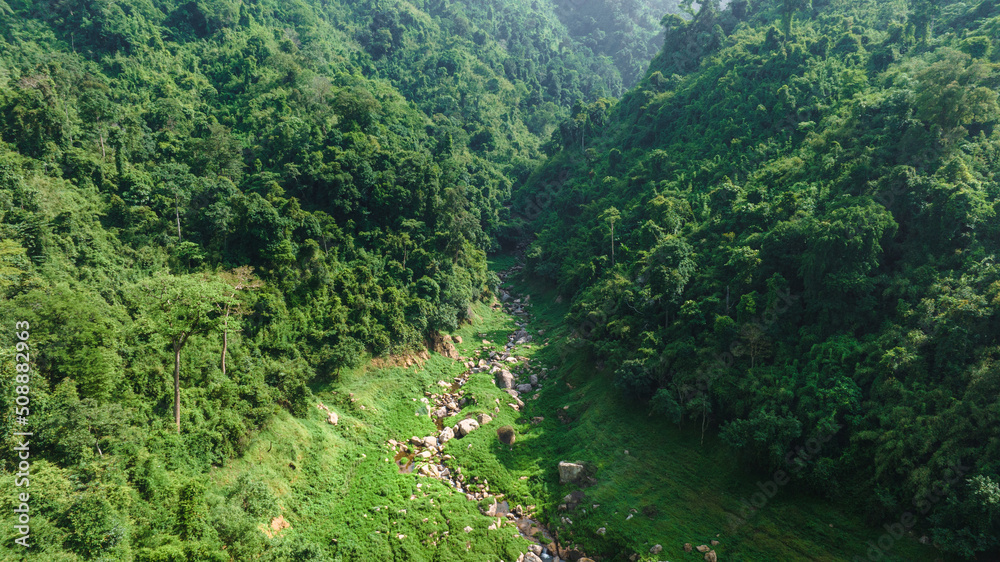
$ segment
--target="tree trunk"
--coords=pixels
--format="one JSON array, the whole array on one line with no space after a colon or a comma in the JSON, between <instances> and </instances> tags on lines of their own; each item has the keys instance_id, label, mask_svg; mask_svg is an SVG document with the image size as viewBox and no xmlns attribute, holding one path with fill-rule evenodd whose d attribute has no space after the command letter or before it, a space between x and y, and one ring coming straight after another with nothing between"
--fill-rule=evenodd
<instances>
[{"instance_id":1,"label":"tree trunk","mask_svg":"<svg viewBox=\"0 0 1000 562\"><path fill-rule=\"evenodd\" d=\"M182 240L181 229L181 224L179 214L179 199L175 196L175 210L176 222L178 237L178 241Z\"/></svg>"},{"instance_id":2,"label":"tree trunk","mask_svg":"<svg viewBox=\"0 0 1000 562\"><path fill-rule=\"evenodd\" d=\"M226 315L224 320L223 337L223 343L221 355L221 368L223 376L227 375L226 374L226 359L228 343L228 323L229 309L227 305Z\"/></svg>"},{"instance_id":3,"label":"tree trunk","mask_svg":"<svg viewBox=\"0 0 1000 562\"><path fill-rule=\"evenodd\" d=\"M704 445L704 438L707 427L708 422L707 421L707 407L703 407L703 415L701 431L701 439L700 444Z\"/></svg>"},{"instance_id":4,"label":"tree trunk","mask_svg":"<svg viewBox=\"0 0 1000 562\"><path fill-rule=\"evenodd\" d=\"M180 433L180 391L179 380L181 344L175 341L174 346L175 357L174 374L174 414L176 426L178 434Z\"/></svg>"}]
</instances>

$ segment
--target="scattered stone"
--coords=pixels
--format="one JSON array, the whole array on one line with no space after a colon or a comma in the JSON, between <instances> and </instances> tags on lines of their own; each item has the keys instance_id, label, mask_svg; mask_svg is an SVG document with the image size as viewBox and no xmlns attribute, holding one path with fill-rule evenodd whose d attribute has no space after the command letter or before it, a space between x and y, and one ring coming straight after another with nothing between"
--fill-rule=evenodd
<instances>
[{"instance_id":1,"label":"scattered stone","mask_svg":"<svg viewBox=\"0 0 1000 562\"><path fill-rule=\"evenodd\" d=\"M456 335L452 337L453 341L458 344L462 344L463 342L463 338L460 336Z\"/></svg>"},{"instance_id":2,"label":"scattered stone","mask_svg":"<svg viewBox=\"0 0 1000 562\"><path fill-rule=\"evenodd\" d=\"M537 385L538 383L538 376L532 373L529 377L529 381L532 386Z\"/></svg>"},{"instance_id":3,"label":"scattered stone","mask_svg":"<svg viewBox=\"0 0 1000 562\"><path fill-rule=\"evenodd\" d=\"M697 551L701 553L707 553L710 549L708 546L703 544L696 547Z\"/></svg>"},{"instance_id":4,"label":"scattered stone","mask_svg":"<svg viewBox=\"0 0 1000 562\"><path fill-rule=\"evenodd\" d=\"M562 461L558 463L558 467L560 478L560 483L567 483L576 481L582 474L584 469L583 464L573 463Z\"/></svg>"},{"instance_id":5,"label":"scattered stone","mask_svg":"<svg viewBox=\"0 0 1000 562\"><path fill-rule=\"evenodd\" d=\"M443 444L449 440L455 437L454 430L450 427L446 427L442 429L438 436L439 443Z\"/></svg>"},{"instance_id":6,"label":"scattered stone","mask_svg":"<svg viewBox=\"0 0 1000 562\"><path fill-rule=\"evenodd\" d=\"M466 526L463 530L467 533L469 533L473 531L473 528L470 526Z\"/></svg>"},{"instance_id":7,"label":"scattered stone","mask_svg":"<svg viewBox=\"0 0 1000 562\"><path fill-rule=\"evenodd\" d=\"M423 439L423 446L429 448L436 448L438 445L438 439L432 436L428 436Z\"/></svg>"},{"instance_id":8,"label":"scattered stone","mask_svg":"<svg viewBox=\"0 0 1000 562\"><path fill-rule=\"evenodd\" d=\"M483 413L477 414L477 421L480 426L486 425L491 422L493 418L487 414Z\"/></svg>"},{"instance_id":9,"label":"scattered stone","mask_svg":"<svg viewBox=\"0 0 1000 562\"><path fill-rule=\"evenodd\" d=\"M650 549L650 553L655 554L656 554L660 553L663 549L663 548L660 544L656 544Z\"/></svg>"},{"instance_id":10,"label":"scattered stone","mask_svg":"<svg viewBox=\"0 0 1000 562\"><path fill-rule=\"evenodd\" d=\"M718 546L720 543L720 541L714 539L710 541L711 546Z\"/></svg>"},{"instance_id":11,"label":"scattered stone","mask_svg":"<svg viewBox=\"0 0 1000 562\"><path fill-rule=\"evenodd\" d=\"M530 393L533 389L532 390L532 385L528 384L519 384L521 385L517 385L516 390L520 393Z\"/></svg>"},{"instance_id":12,"label":"scattered stone","mask_svg":"<svg viewBox=\"0 0 1000 562\"><path fill-rule=\"evenodd\" d=\"M496 378L497 384L500 388L505 389L512 389L514 386L514 377L512 373L508 370L502 369L497 373Z\"/></svg>"},{"instance_id":13,"label":"scattered stone","mask_svg":"<svg viewBox=\"0 0 1000 562\"><path fill-rule=\"evenodd\" d=\"M707 562L717 562L718 558L717 559L717 555L714 550L712 550L705 554L704 559Z\"/></svg>"},{"instance_id":14,"label":"scattered stone","mask_svg":"<svg viewBox=\"0 0 1000 562\"><path fill-rule=\"evenodd\" d=\"M531 552L529 552L524 555L524 562L542 562L542 560L535 554Z\"/></svg>"},{"instance_id":15,"label":"scattered stone","mask_svg":"<svg viewBox=\"0 0 1000 562\"><path fill-rule=\"evenodd\" d=\"M605 527L601 527L597 529L597 533L602 536L606 534L606 529Z\"/></svg>"},{"instance_id":16,"label":"scattered stone","mask_svg":"<svg viewBox=\"0 0 1000 562\"><path fill-rule=\"evenodd\" d=\"M685 543L683 549L684 547L685 552L692 552L693 548L692 544L690 543Z\"/></svg>"},{"instance_id":17,"label":"scattered stone","mask_svg":"<svg viewBox=\"0 0 1000 562\"><path fill-rule=\"evenodd\" d=\"M339 424L338 423L339 419L338 415L334 412L330 412L327 420L329 424L335 425Z\"/></svg>"},{"instance_id":18,"label":"scattered stone","mask_svg":"<svg viewBox=\"0 0 1000 562\"><path fill-rule=\"evenodd\" d=\"M479 423L474 419L465 419L459 422L456 426L456 432L458 437L463 437L469 434L474 430L479 428Z\"/></svg>"},{"instance_id":19,"label":"scattered stone","mask_svg":"<svg viewBox=\"0 0 1000 562\"><path fill-rule=\"evenodd\" d=\"M542 416L536 416L531 418L530 423L534 425L536 425L543 422L545 418Z\"/></svg>"}]
</instances>

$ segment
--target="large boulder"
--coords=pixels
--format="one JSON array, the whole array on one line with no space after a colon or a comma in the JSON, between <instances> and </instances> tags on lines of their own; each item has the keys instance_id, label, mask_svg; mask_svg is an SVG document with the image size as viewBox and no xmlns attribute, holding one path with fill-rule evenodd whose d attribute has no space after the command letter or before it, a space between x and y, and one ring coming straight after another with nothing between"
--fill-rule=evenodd
<instances>
[{"instance_id":1,"label":"large boulder","mask_svg":"<svg viewBox=\"0 0 1000 562\"><path fill-rule=\"evenodd\" d=\"M454 430L450 427L446 427L438 434L438 439L439 443L443 444L449 440L455 437Z\"/></svg>"},{"instance_id":2,"label":"large boulder","mask_svg":"<svg viewBox=\"0 0 1000 562\"><path fill-rule=\"evenodd\" d=\"M576 481L582 476L584 469L584 465L577 463L573 463L562 461L558 465L558 469L560 477L560 483L568 483Z\"/></svg>"},{"instance_id":3,"label":"large boulder","mask_svg":"<svg viewBox=\"0 0 1000 562\"><path fill-rule=\"evenodd\" d=\"M423 438L423 446L427 448L436 448L438 445L438 439L432 435L427 437Z\"/></svg>"},{"instance_id":4,"label":"large boulder","mask_svg":"<svg viewBox=\"0 0 1000 562\"><path fill-rule=\"evenodd\" d=\"M496 375L497 384L500 388L505 389L510 389L514 388L514 376L510 371L505 369L501 369Z\"/></svg>"},{"instance_id":5,"label":"large boulder","mask_svg":"<svg viewBox=\"0 0 1000 562\"><path fill-rule=\"evenodd\" d=\"M513 427L509 426L504 426L497 429L497 435L499 440L504 444L510 446L515 442L516 437L516 433Z\"/></svg>"},{"instance_id":6,"label":"large boulder","mask_svg":"<svg viewBox=\"0 0 1000 562\"><path fill-rule=\"evenodd\" d=\"M542 560L535 554L531 552L529 552L524 555L524 562L542 562Z\"/></svg>"},{"instance_id":7,"label":"large boulder","mask_svg":"<svg viewBox=\"0 0 1000 562\"><path fill-rule=\"evenodd\" d=\"M458 437L463 437L466 435L479 428L479 423L474 419L469 418L462 420L456 424L456 433Z\"/></svg>"}]
</instances>

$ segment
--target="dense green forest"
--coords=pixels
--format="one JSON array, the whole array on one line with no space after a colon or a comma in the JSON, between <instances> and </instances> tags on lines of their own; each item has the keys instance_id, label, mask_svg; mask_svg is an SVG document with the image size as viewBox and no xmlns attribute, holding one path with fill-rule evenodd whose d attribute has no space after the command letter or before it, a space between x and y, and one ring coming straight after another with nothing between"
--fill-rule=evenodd
<instances>
[{"instance_id":1,"label":"dense green forest","mask_svg":"<svg viewBox=\"0 0 1000 562\"><path fill-rule=\"evenodd\" d=\"M228 490L205 490L199 475L243 456L256 436L281 411L305 417L315 387L375 356L418 350L430 334L454 330L498 283L486 267L485 252L498 249L513 185L526 179L542 157L540 147L578 99L623 92L621 73L610 58L596 55L570 36L549 5L525 2L353 2L115 1L92 2L0 2L0 303L4 319L30 324L32 454L38 491L30 552L46 559L228 560L242 541L253 557L310 559L336 553L306 542L262 546L255 525L275 514L275 494L259 481L242 479ZM14 327L4 332L4 404L15 405ZM14 476L18 427L12 407L5 419L4 472Z\"/></svg>"},{"instance_id":2,"label":"dense green forest","mask_svg":"<svg viewBox=\"0 0 1000 562\"><path fill-rule=\"evenodd\" d=\"M919 529L954 559L997 554L1000 543L1000 367L998 229L1000 145L998 90L1000 3L817 1L815 2L733 2L724 10L706 1L691 20L672 15L663 18L667 42L640 84L612 107L601 101L579 105L546 145L551 157L516 196L521 212L510 228L537 236L527 251L531 271L552 281L574 303L570 318L577 330L577 345L613 371L620 390L673 422L701 432L716 432L762 474L787 466L816 494L861 506L872 522L895 522L907 509L919 514ZM826 442L815 454L796 455L796 445L819 435Z\"/></svg>"},{"instance_id":3,"label":"dense green forest","mask_svg":"<svg viewBox=\"0 0 1000 562\"><path fill-rule=\"evenodd\" d=\"M299 518L297 485L318 489L334 477L371 484L369 504L419 492L397 483L377 485L356 458L380 455L370 444L422 428L390 411L388 430L354 401L389 384L365 369L420 352L444 332L509 328L488 305L502 284L486 257L523 248L528 277L556 289L568 308L557 353L609 372L627 405L733 450L751 476L789 469L799 490L837 505L856 505L875 528L918 512L914 531L952 559L996 558L1000 546L1000 382L998 222L1000 3L848 0L623 1L541 0L139 0L0 1L0 292L4 445L0 476L13 484L18 469L19 395L30 397L31 548L15 546L16 530L5 526L2 559L170 561L233 560L454 560L510 557L511 539L458 549L385 547L354 506L323 520ZM320 393L347 413L337 438L322 434L334 475L318 476L284 460L280 477L250 467L275 449L306 456L306 441L333 427L314 422ZM624 561L647 538L610 529L573 538ZM432 360L423 372L391 371L410 396L451 371ZM563 491L542 480L532 500L555 513ZM519 498L514 476L490 472L489 479ZM266 530L283 513L296 525L290 534ZM9 515L19 502L11 485L0 500ZM413 505L407 533L427 533ZM805 455L795 448L812 437L822 450Z\"/></svg>"}]
</instances>

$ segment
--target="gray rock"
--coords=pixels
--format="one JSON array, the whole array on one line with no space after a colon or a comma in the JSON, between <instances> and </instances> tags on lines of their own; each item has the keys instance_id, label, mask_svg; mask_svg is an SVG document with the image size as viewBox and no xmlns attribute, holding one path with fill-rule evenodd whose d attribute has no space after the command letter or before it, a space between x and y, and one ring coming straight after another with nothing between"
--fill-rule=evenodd
<instances>
[{"instance_id":1,"label":"gray rock","mask_svg":"<svg viewBox=\"0 0 1000 562\"><path fill-rule=\"evenodd\" d=\"M656 544L650 549L650 553L655 554L656 554L660 553L663 549L663 548L660 544Z\"/></svg>"},{"instance_id":2,"label":"gray rock","mask_svg":"<svg viewBox=\"0 0 1000 562\"><path fill-rule=\"evenodd\" d=\"M500 388L505 389L509 389L513 388L514 384L514 376L510 371L506 370L501 370L496 376L497 384Z\"/></svg>"},{"instance_id":3,"label":"gray rock","mask_svg":"<svg viewBox=\"0 0 1000 562\"><path fill-rule=\"evenodd\" d=\"M454 430L450 427L446 427L438 434L438 441L442 444L455 437Z\"/></svg>"},{"instance_id":4,"label":"gray rock","mask_svg":"<svg viewBox=\"0 0 1000 562\"><path fill-rule=\"evenodd\" d=\"M532 390L532 385L528 384L521 384L516 386L516 390L520 393L530 393L533 389Z\"/></svg>"},{"instance_id":5,"label":"gray rock","mask_svg":"<svg viewBox=\"0 0 1000 562\"><path fill-rule=\"evenodd\" d=\"M463 437L466 435L479 428L479 423L474 419L465 419L456 424L456 432L458 437Z\"/></svg>"},{"instance_id":6,"label":"gray rock","mask_svg":"<svg viewBox=\"0 0 1000 562\"><path fill-rule=\"evenodd\" d=\"M576 481L582 474L585 467L581 464L562 461L558 464L558 468L560 477L560 483L567 483Z\"/></svg>"},{"instance_id":7,"label":"gray rock","mask_svg":"<svg viewBox=\"0 0 1000 562\"><path fill-rule=\"evenodd\" d=\"M538 383L538 376L532 373L529 377L529 381L531 385L537 385Z\"/></svg>"}]
</instances>

